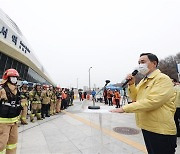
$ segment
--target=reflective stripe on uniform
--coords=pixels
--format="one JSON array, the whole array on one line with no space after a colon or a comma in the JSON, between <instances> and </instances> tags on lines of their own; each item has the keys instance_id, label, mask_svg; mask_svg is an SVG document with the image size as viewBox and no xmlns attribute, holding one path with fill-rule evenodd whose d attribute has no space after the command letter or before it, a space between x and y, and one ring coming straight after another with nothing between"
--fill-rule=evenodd
<instances>
[{"instance_id":1,"label":"reflective stripe on uniform","mask_svg":"<svg viewBox=\"0 0 180 154\"><path fill-rule=\"evenodd\" d=\"M28 106L28 102L26 101L22 101L21 104L22 107L27 106Z\"/></svg>"},{"instance_id":2,"label":"reflective stripe on uniform","mask_svg":"<svg viewBox=\"0 0 180 154\"><path fill-rule=\"evenodd\" d=\"M32 104L41 104L41 101L32 101Z\"/></svg>"},{"instance_id":3,"label":"reflective stripe on uniform","mask_svg":"<svg viewBox=\"0 0 180 154\"><path fill-rule=\"evenodd\" d=\"M17 147L17 143L15 144L10 144L6 146L7 151L8 150L11 150Z\"/></svg>"},{"instance_id":4,"label":"reflective stripe on uniform","mask_svg":"<svg viewBox=\"0 0 180 154\"><path fill-rule=\"evenodd\" d=\"M22 120L26 120L26 117L21 117Z\"/></svg>"},{"instance_id":5,"label":"reflective stripe on uniform","mask_svg":"<svg viewBox=\"0 0 180 154\"><path fill-rule=\"evenodd\" d=\"M0 116L0 123L13 123L18 121L19 116L12 118L1 118Z\"/></svg>"},{"instance_id":6,"label":"reflective stripe on uniform","mask_svg":"<svg viewBox=\"0 0 180 154\"><path fill-rule=\"evenodd\" d=\"M6 154L6 149L2 150L4 151L0 151L0 154Z\"/></svg>"}]
</instances>

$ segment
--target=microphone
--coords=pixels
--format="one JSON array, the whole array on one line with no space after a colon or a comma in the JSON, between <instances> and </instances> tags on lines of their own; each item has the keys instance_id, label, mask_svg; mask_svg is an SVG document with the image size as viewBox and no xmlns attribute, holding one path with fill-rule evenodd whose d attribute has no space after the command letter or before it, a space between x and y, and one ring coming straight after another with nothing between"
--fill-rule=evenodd
<instances>
[{"instance_id":1,"label":"microphone","mask_svg":"<svg viewBox=\"0 0 180 154\"><path fill-rule=\"evenodd\" d=\"M110 80L107 80L105 81L106 83L104 87L107 86L108 83L110 83Z\"/></svg>"},{"instance_id":2,"label":"microphone","mask_svg":"<svg viewBox=\"0 0 180 154\"><path fill-rule=\"evenodd\" d=\"M122 87L125 87L126 85L131 79L126 79L126 80L122 85ZM137 68L136 71L135 69L132 73L132 76L135 76L138 72Z\"/></svg>"}]
</instances>

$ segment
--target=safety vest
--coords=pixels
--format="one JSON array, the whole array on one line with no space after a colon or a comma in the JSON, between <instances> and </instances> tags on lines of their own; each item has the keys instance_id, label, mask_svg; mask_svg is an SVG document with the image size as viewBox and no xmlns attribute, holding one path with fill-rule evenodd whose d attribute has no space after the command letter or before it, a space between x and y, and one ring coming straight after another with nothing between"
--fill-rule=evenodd
<instances>
[{"instance_id":1,"label":"safety vest","mask_svg":"<svg viewBox=\"0 0 180 154\"><path fill-rule=\"evenodd\" d=\"M2 99L0 101L0 123L13 123L18 121L18 118L21 112L22 108L21 104L20 103L20 94L18 90L17 89L17 94L15 95L13 94L7 85L3 85L3 87L6 93L7 99L8 100Z\"/></svg>"}]
</instances>

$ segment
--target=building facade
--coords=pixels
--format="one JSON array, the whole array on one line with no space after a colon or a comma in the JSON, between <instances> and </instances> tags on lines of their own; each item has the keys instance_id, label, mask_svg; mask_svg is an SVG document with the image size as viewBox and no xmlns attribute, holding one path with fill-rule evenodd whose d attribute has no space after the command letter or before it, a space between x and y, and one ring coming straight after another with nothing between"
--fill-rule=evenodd
<instances>
[{"instance_id":1,"label":"building facade","mask_svg":"<svg viewBox=\"0 0 180 154\"><path fill-rule=\"evenodd\" d=\"M8 69L10 68L14 68L15 69L19 72L21 81L22 80L26 80L29 82L46 84L50 84L54 85L54 83L36 57L34 56L32 48L30 47L22 33L14 21L6 14L0 9L0 78L2 78L3 72Z\"/></svg>"}]
</instances>

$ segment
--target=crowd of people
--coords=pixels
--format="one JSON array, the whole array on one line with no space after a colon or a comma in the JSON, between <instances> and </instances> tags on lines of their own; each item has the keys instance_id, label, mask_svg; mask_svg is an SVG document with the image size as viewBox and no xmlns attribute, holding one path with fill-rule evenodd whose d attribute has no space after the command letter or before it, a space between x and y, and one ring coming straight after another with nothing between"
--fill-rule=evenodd
<instances>
[{"instance_id":1,"label":"crowd of people","mask_svg":"<svg viewBox=\"0 0 180 154\"><path fill-rule=\"evenodd\" d=\"M96 93L97 95L97 93L94 88L91 92L88 93L86 92L79 91L79 97L80 101L84 101L82 100L87 99L89 100L90 98L90 94L91 96L93 101L97 102L99 101L103 103L104 101L105 105L107 105L111 106L116 105L116 108L121 108L119 107L123 105L119 103L121 102L122 104L121 99L121 95L119 90L117 89L113 90L104 88L103 91L102 97L101 95L100 98L97 98Z\"/></svg>"},{"instance_id":2,"label":"crowd of people","mask_svg":"<svg viewBox=\"0 0 180 154\"><path fill-rule=\"evenodd\" d=\"M73 105L74 95L73 87L71 90L65 88L61 88L58 86L54 87L51 85L43 84L42 86L40 83L36 83L33 88L33 89L29 91L28 88L28 83L27 81L23 81L21 86L19 88L20 92L21 104L23 108L20 118L21 122L21 124L26 125L27 123L27 116L28 108L31 113L30 114L30 121L33 122L35 121L35 117L37 117L37 120L41 120L45 118L45 117L49 117L53 115L58 114L61 110L65 109L69 106Z\"/></svg>"},{"instance_id":3,"label":"crowd of people","mask_svg":"<svg viewBox=\"0 0 180 154\"><path fill-rule=\"evenodd\" d=\"M14 69L9 69L4 72L1 83L0 94L0 153L6 154L4 153L12 154L16 153L16 149L17 143L18 133L17 129L20 121L23 126L28 124L27 120L28 110L30 113L30 122L35 122L35 117L37 117L37 120L42 120L46 117L49 117L59 113L65 109L69 106L73 105L74 94L73 87L71 90L59 87L59 86L54 87L51 85L36 83L33 88L29 90L27 81L23 81L20 87L17 86L17 82L19 77L19 73Z\"/></svg>"},{"instance_id":4,"label":"crowd of people","mask_svg":"<svg viewBox=\"0 0 180 154\"><path fill-rule=\"evenodd\" d=\"M140 55L139 61L139 73L143 74L144 78L135 86L135 77L131 74L127 75L128 85L128 94L132 101L133 102L124 105L120 104L121 96L120 92L116 89L113 91L110 89L104 89L103 94L105 104L112 106L114 101L117 109L110 110L111 112L124 113L135 113L137 126L141 128L147 150L149 154L174 154L177 144L177 136L180 137L180 129L179 125L180 115L180 83L164 74L157 68L158 64L158 60L157 56L151 53L144 53ZM73 87L71 90L59 87L59 86L54 87L51 85L36 83L32 90L28 90L28 81L23 81L20 87L18 89L17 82L19 74L15 69L8 69L3 74L0 91L0 153L6 153L11 154L16 153L18 131L17 131L19 119L22 125L26 125L28 124L27 120L28 110L30 111L30 122L35 122L35 116L38 120L42 120L46 117L49 117L59 113L69 106L73 105L74 93ZM96 94L95 89L90 94L79 92L80 102L84 99L89 99L91 94L94 101Z\"/></svg>"}]
</instances>

